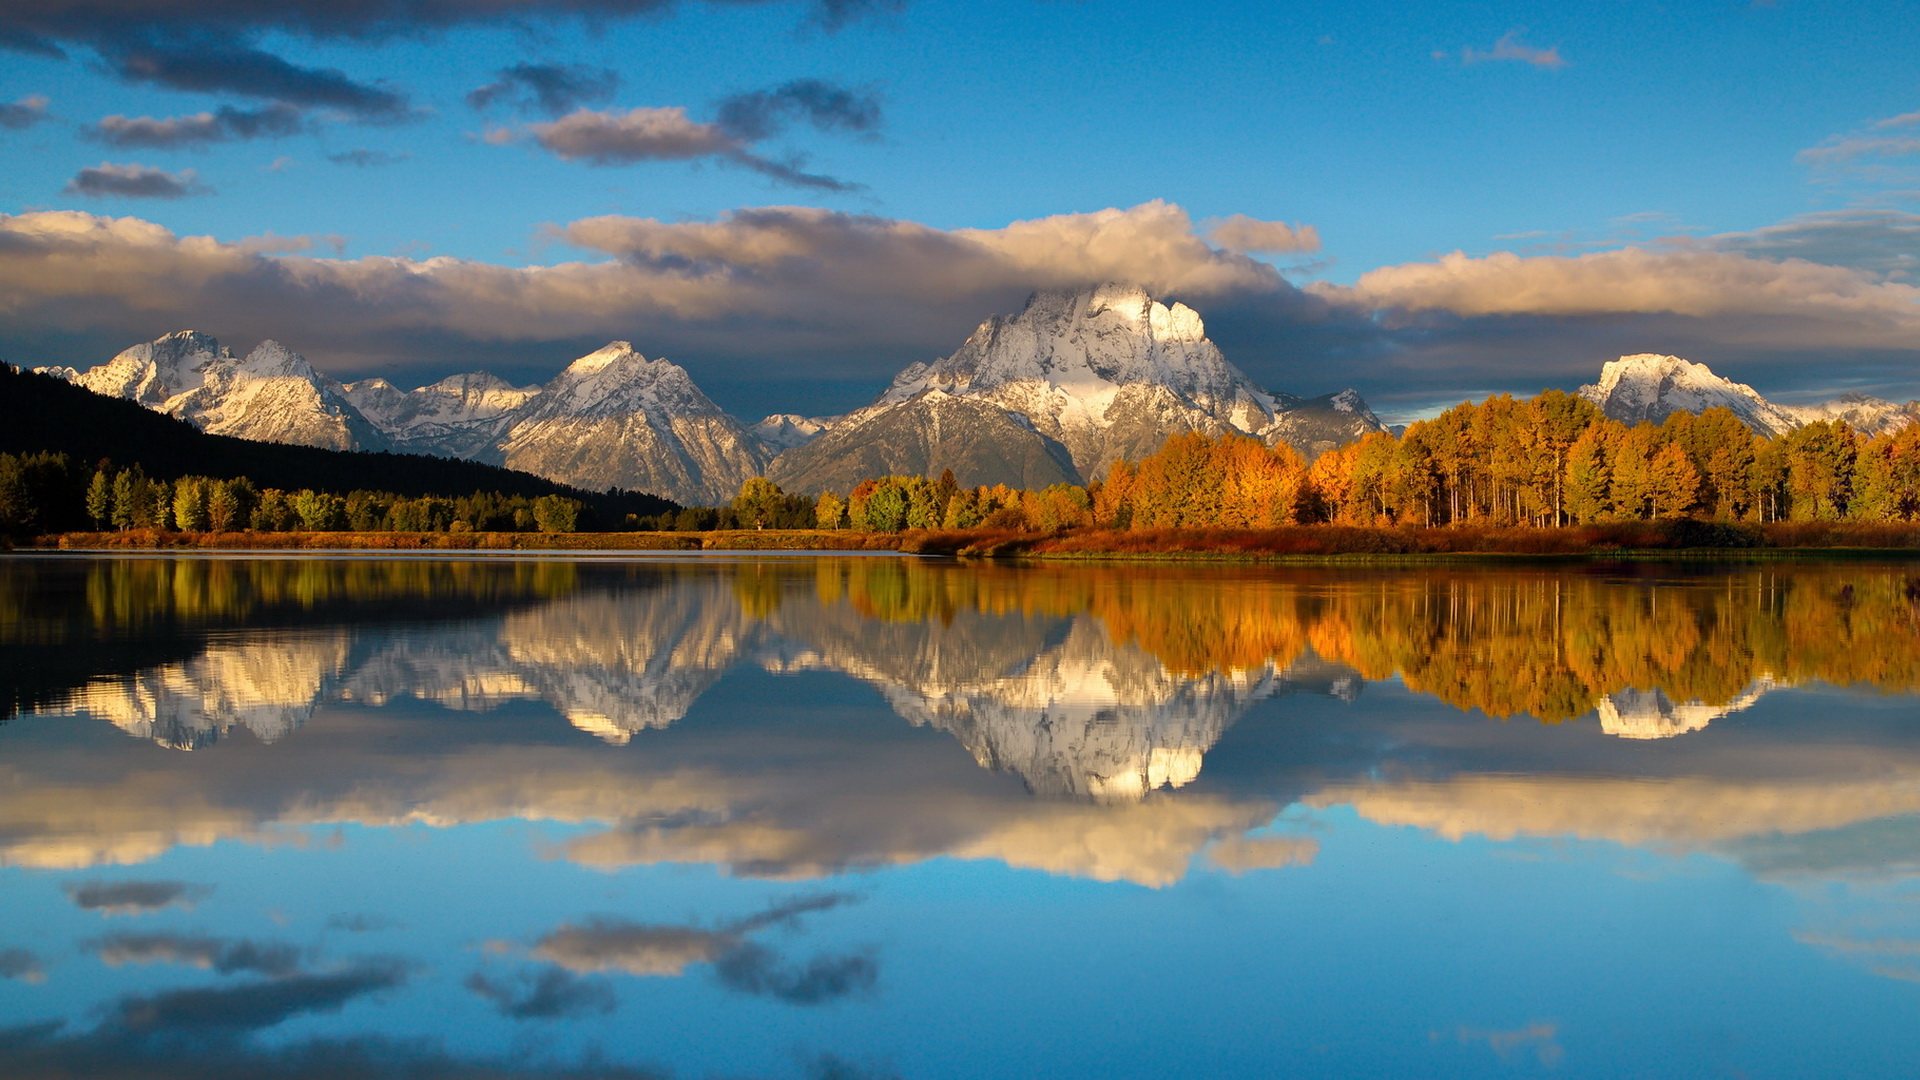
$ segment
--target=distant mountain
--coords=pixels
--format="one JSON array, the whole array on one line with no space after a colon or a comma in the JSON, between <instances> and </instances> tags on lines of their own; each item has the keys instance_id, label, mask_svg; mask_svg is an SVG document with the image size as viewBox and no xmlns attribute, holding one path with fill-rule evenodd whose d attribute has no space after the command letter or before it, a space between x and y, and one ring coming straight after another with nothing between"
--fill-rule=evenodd
<instances>
[{"instance_id":1,"label":"distant mountain","mask_svg":"<svg viewBox=\"0 0 1920 1080\"><path fill-rule=\"evenodd\" d=\"M453 376L411 391L402 391L384 379L374 378L344 385L345 399L382 433L396 451L497 461L496 447L519 411L541 391L539 387L514 387L489 373L481 372Z\"/></svg>"},{"instance_id":2,"label":"distant mountain","mask_svg":"<svg viewBox=\"0 0 1920 1080\"><path fill-rule=\"evenodd\" d=\"M767 446L775 451L789 449L807 443L824 431L826 427L836 421L839 417L805 417L795 414L773 414L751 426L749 430Z\"/></svg>"},{"instance_id":3,"label":"distant mountain","mask_svg":"<svg viewBox=\"0 0 1920 1080\"><path fill-rule=\"evenodd\" d=\"M572 363L516 413L499 447L504 464L585 488L628 487L671 493L678 501L711 504L731 499L746 479L764 473L770 456L764 444L699 390L683 368L663 359L649 360L624 341L616 341Z\"/></svg>"},{"instance_id":4,"label":"distant mountain","mask_svg":"<svg viewBox=\"0 0 1920 1080\"><path fill-rule=\"evenodd\" d=\"M242 359L208 335L185 329L125 350L106 363L81 374L65 368L42 369L104 395L128 399L182 419L211 434L340 450L388 450L388 440L347 400L342 386L318 374L304 358L271 339Z\"/></svg>"},{"instance_id":5,"label":"distant mountain","mask_svg":"<svg viewBox=\"0 0 1920 1080\"><path fill-rule=\"evenodd\" d=\"M1769 436L1782 435L1816 420L1837 419L1868 435L1897 431L1920 419L1920 400L1902 406L1856 393L1818 405L1797 407L1775 405L1749 386L1718 376L1705 365L1661 354L1634 354L1604 364L1599 382L1581 387L1578 393L1600 407L1604 414L1623 423L1661 422L1674 412L1698 412L1724 406L1756 432Z\"/></svg>"},{"instance_id":6,"label":"distant mountain","mask_svg":"<svg viewBox=\"0 0 1920 1080\"><path fill-rule=\"evenodd\" d=\"M478 462L382 452L351 452L209 434L184 421L50 377L0 364L0 452L63 451L88 464L107 458L120 466L139 462L149 475L161 480L196 474L221 478L248 476L263 487L344 491L360 488L389 491L407 496L468 494L480 490L530 496L558 494L581 499L614 521L629 513L649 515L675 508L668 501L630 491L612 496L574 489L549 479Z\"/></svg>"},{"instance_id":7,"label":"distant mountain","mask_svg":"<svg viewBox=\"0 0 1920 1080\"><path fill-rule=\"evenodd\" d=\"M342 449L383 449L501 464L584 489L624 488L655 492L682 503L714 504L731 498L747 478L765 473L795 492L844 491L865 478L892 473L936 475L949 467L963 484L1038 486L1097 478L1117 460L1151 455L1171 434L1239 432L1292 445L1309 457L1383 427L1353 390L1311 399L1267 392L1222 357L1191 308L1159 303L1138 287L1112 284L1073 291L1039 291L1016 316L989 318L952 357L905 369L872 405L843 417L770 416L750 427L723 412L676 363L647 357L618 340L574 362L543 387L515 387L487 373L458 375L409 391L377 377L342 386L275 342L265 342L242 360L207 335L184 330L133 348L86 372L45 369L100 394L132 400L210 431L266 441Z\"/></svg>"},{"instance_id":8,"label":"distant mountain","mask_svg":"<svg viewBox=\"0 0 1920 1080\"><path fill-rule=\"evenodd\" d=\"M1850 393L1839 398L1811 406L1783 406L1783 410L1803 423L1825 420L1840 420L1855 430L1870 436L1899 431L1920 420L1920 400L1912 400L1903 405L1858 393Z\"/></svg>"},{"instance_id":9,"label":"distant mountain","mask_svg":"<svg viewBox=\"0 0 1920 1080\"><path fill-rule=\"evenodd\" d=\"M951 468L962 483L1031 484L1040 477L1052 482L1062 451L1068 464L1057 477L1079 483L1102 475L1116 460L1144 458L1181 431L1238 432L1295 444L1308 454L1382 428L1353 391L1311 401L1265 391L1225 359L1208 338L1199 315L1180 303L1167 307L1136 286L1110 284L1073 291L1037 291L1018 314L985 321L953 355L907 368L873 404L836 421L812 441L782 453L773 465L773 479L797 491L836 487L882 463L905 473Z\"/></svg>"}]
</instances>

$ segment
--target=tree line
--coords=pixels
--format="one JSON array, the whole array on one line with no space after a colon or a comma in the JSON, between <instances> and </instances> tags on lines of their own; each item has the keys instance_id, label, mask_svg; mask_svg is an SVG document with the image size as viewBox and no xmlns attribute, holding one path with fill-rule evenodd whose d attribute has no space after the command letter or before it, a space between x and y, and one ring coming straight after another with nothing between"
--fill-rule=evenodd
<instances>
[{"instance_id":1,"label":"tree line","mask_svg":"<svg viewBox=\"0 0 1920 1080\"><path fill-rule=\"evenodd\" d=\"M757 477L730 506L686 512L676 522L648 522L655 528L774 527L897 531L906 529L1229 528L1264 528L1317 523L1376 526L1519 525L1550 527L1621 521L1693 518L1725 522L1828 521L1911 521L1920 518L1920 425L1871 438L1838 421L1819 421L1777 437L1758 436L1726 408L1674 413L1661 424L1622 425L1579 396L1551 390L1524 401L1505 394L1458 406L1396 434L1375 433L1307 462L1294 449L1237 434L1179 433L1139 462L1118 461L1104 478L1084 487L1061 483L1041 490L958 486L952 477L890 476L865 480L845 494L826 491L808 503Z\"/></svg>"},{"instance_id":2,"label":"tree line","mask_svg":"<svg viewBox=\"0 0 1920 1080\"><path fill-rule=\"evenodd\" d=\"M587 509L581 501L554 494L536 496L480 491L456 497L434 495L409 497L385 491L353 490L344 493L259 487L248 477L185 476L170 480L150 478L139 464L120 468L107 461L88 467L63 453L0 454L0 535L26 536L56 532L148 529L185 532L286 531L421 532L572 532L581 528Z\"/></svg>"}]
</instances>

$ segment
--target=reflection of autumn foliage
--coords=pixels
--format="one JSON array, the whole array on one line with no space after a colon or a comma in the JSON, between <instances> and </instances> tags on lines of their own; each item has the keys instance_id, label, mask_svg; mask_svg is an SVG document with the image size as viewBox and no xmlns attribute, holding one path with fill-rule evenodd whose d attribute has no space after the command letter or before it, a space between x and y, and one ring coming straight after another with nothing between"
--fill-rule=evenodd
<instances>
[{"instance_id":1,"label":"reflection of autumn foliage","mask_svg":"<svg viewBox=\"0 0 1920 1080\"><path fill-rule=\"evenodd\" d=\"M262 612L310 610L333 605L389 605L413 613L430 612L436 603L454 601L481 603L559 596L577 586L577 566L563 562L504 562L429 560L140 559L107 560L93 565L84 578L84 599L36 587L34 566L23 563L0 565L0 642L58 641L74 633L105 638L146 626L240 620Z\"/></svg>"},{"instance_id":2,"label":"reflection of autumn foliage","mask_svg":"<svg viewBox=\"0 0 1920 1080\"><path fill-rule=\"evenodd\" d=\"M847 599L869 617L895 620L950 619L960 610L1097 618L1115 643L1137 645L1179 675L1288 665L1307 649L1378 681L1396 675L1417 692L1501 718L1524 714L1555 722L1589 714L1603 695L1626 689L1660 689L1675 700L1727 705L1759 678L1869 686L1888 692L1920 691L1920 576L1906 570L1858 567L1769 567L1640 580L1568 572L1451 569L1335 575L1326 571L1281 569L1223 572L1202 568L1044 566L1027 568L875 560L858 564L820 564L822 599Z\"/></svg>"}]
</instances>

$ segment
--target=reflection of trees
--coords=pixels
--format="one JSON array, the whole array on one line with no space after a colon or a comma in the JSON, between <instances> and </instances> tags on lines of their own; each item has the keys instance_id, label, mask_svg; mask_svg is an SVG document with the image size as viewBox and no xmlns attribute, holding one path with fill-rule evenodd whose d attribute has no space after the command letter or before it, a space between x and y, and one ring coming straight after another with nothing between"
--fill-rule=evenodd
<instances>
[{"instance_id":1,"label":"reflection of trees","mask_svg":"<svg viewBox=\"0 0 1920 1080\"><path fill-rule=\"evenodd\" d=\"M1099 619L1114 642L1139 646L1175 674L1237 673L1292 662L1307 647L1374 680L1399 675L1411 689L1501 718L1525 713L1553 723L1590 714L1602 698L1627 690L1660 691L1671 702L1730 707L1770 680L1870 686L1890 693L1920 690L1920 575L1884 567L1826 566L1761 567L1675 578L1624 580L1577 571L1443 569L1392 573L1057 566L1018 568L892 562L847 570L823 563L821 596L848 595L854 608L878 619L951 621L959 610L1087 613Z\"/></svg>"}]
</instances>

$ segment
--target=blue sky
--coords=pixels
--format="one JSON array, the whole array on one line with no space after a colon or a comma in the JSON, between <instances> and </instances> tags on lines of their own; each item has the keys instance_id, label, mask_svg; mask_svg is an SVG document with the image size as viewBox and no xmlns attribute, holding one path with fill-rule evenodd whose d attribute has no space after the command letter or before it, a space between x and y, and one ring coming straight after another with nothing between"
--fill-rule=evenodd
<instances>
[{"instance_id":1,"label":"blue sky","mask_svg":"<svg viewBox=\"0 0 1920 1080\"><path fill-rule=\"evenodd\" d=\"M0 260L0 349L14 362L96 363L124 345L191 324L242 349L276 336L343 379L377 372L407 383L481 366L530 381L613 336L683 362L722 403L743 413L837 411L863 403L898 367L950 351L982 317L1012 308L1029 288L1129 275L1202 311L1229 357L1272 388L1311 394L1355 384L1386 413L1412 414L1460 396L1576 385L1622 351L1678 352L1790 400L1857 388L1896 398L1920 396L1920 118L1920 13L1913 4L1806 0L1677 3L1217 4L1193 9L1124 2L658 3L647 0L270 5L272 15L211 0L152 0L147 23L71 0L4 1L0 39L16 44L0 73L0 207L16 242ZM1210 235L1210 224L1233 215L1314 229L1317 249L1234 251ZM765 261L765 229L739 227L740 212L778 205L859 217L808 217L805 250ZM955 275L951 252L899 252L902 229L936 242L953 230L992 230L982 267ZM467 99L517 65L535 65L585 91L541 102L511 77L480 110ZM1088 257L1079 216L1158 202L1187 217L1109 222L1110 251ZM640 246L585 243L569 224L603 216L659 223ZM127 118L194 118L222 139L183 144L180 125L129 139ZM53 217L60 210L136 220L167 229L172 241ZM998 236L1012 224L1060 218L1057 251ZM498 269L612 263L573 282ZM1652 254L1637 260L1566 262L1631 245ZM1469 257L1436 286L1431 270L1453 251ZM392 259L458 261L421 272L396 270ZM224 244L211 254L178 240L196 235Z\"/></svg>"}]
</instances>

